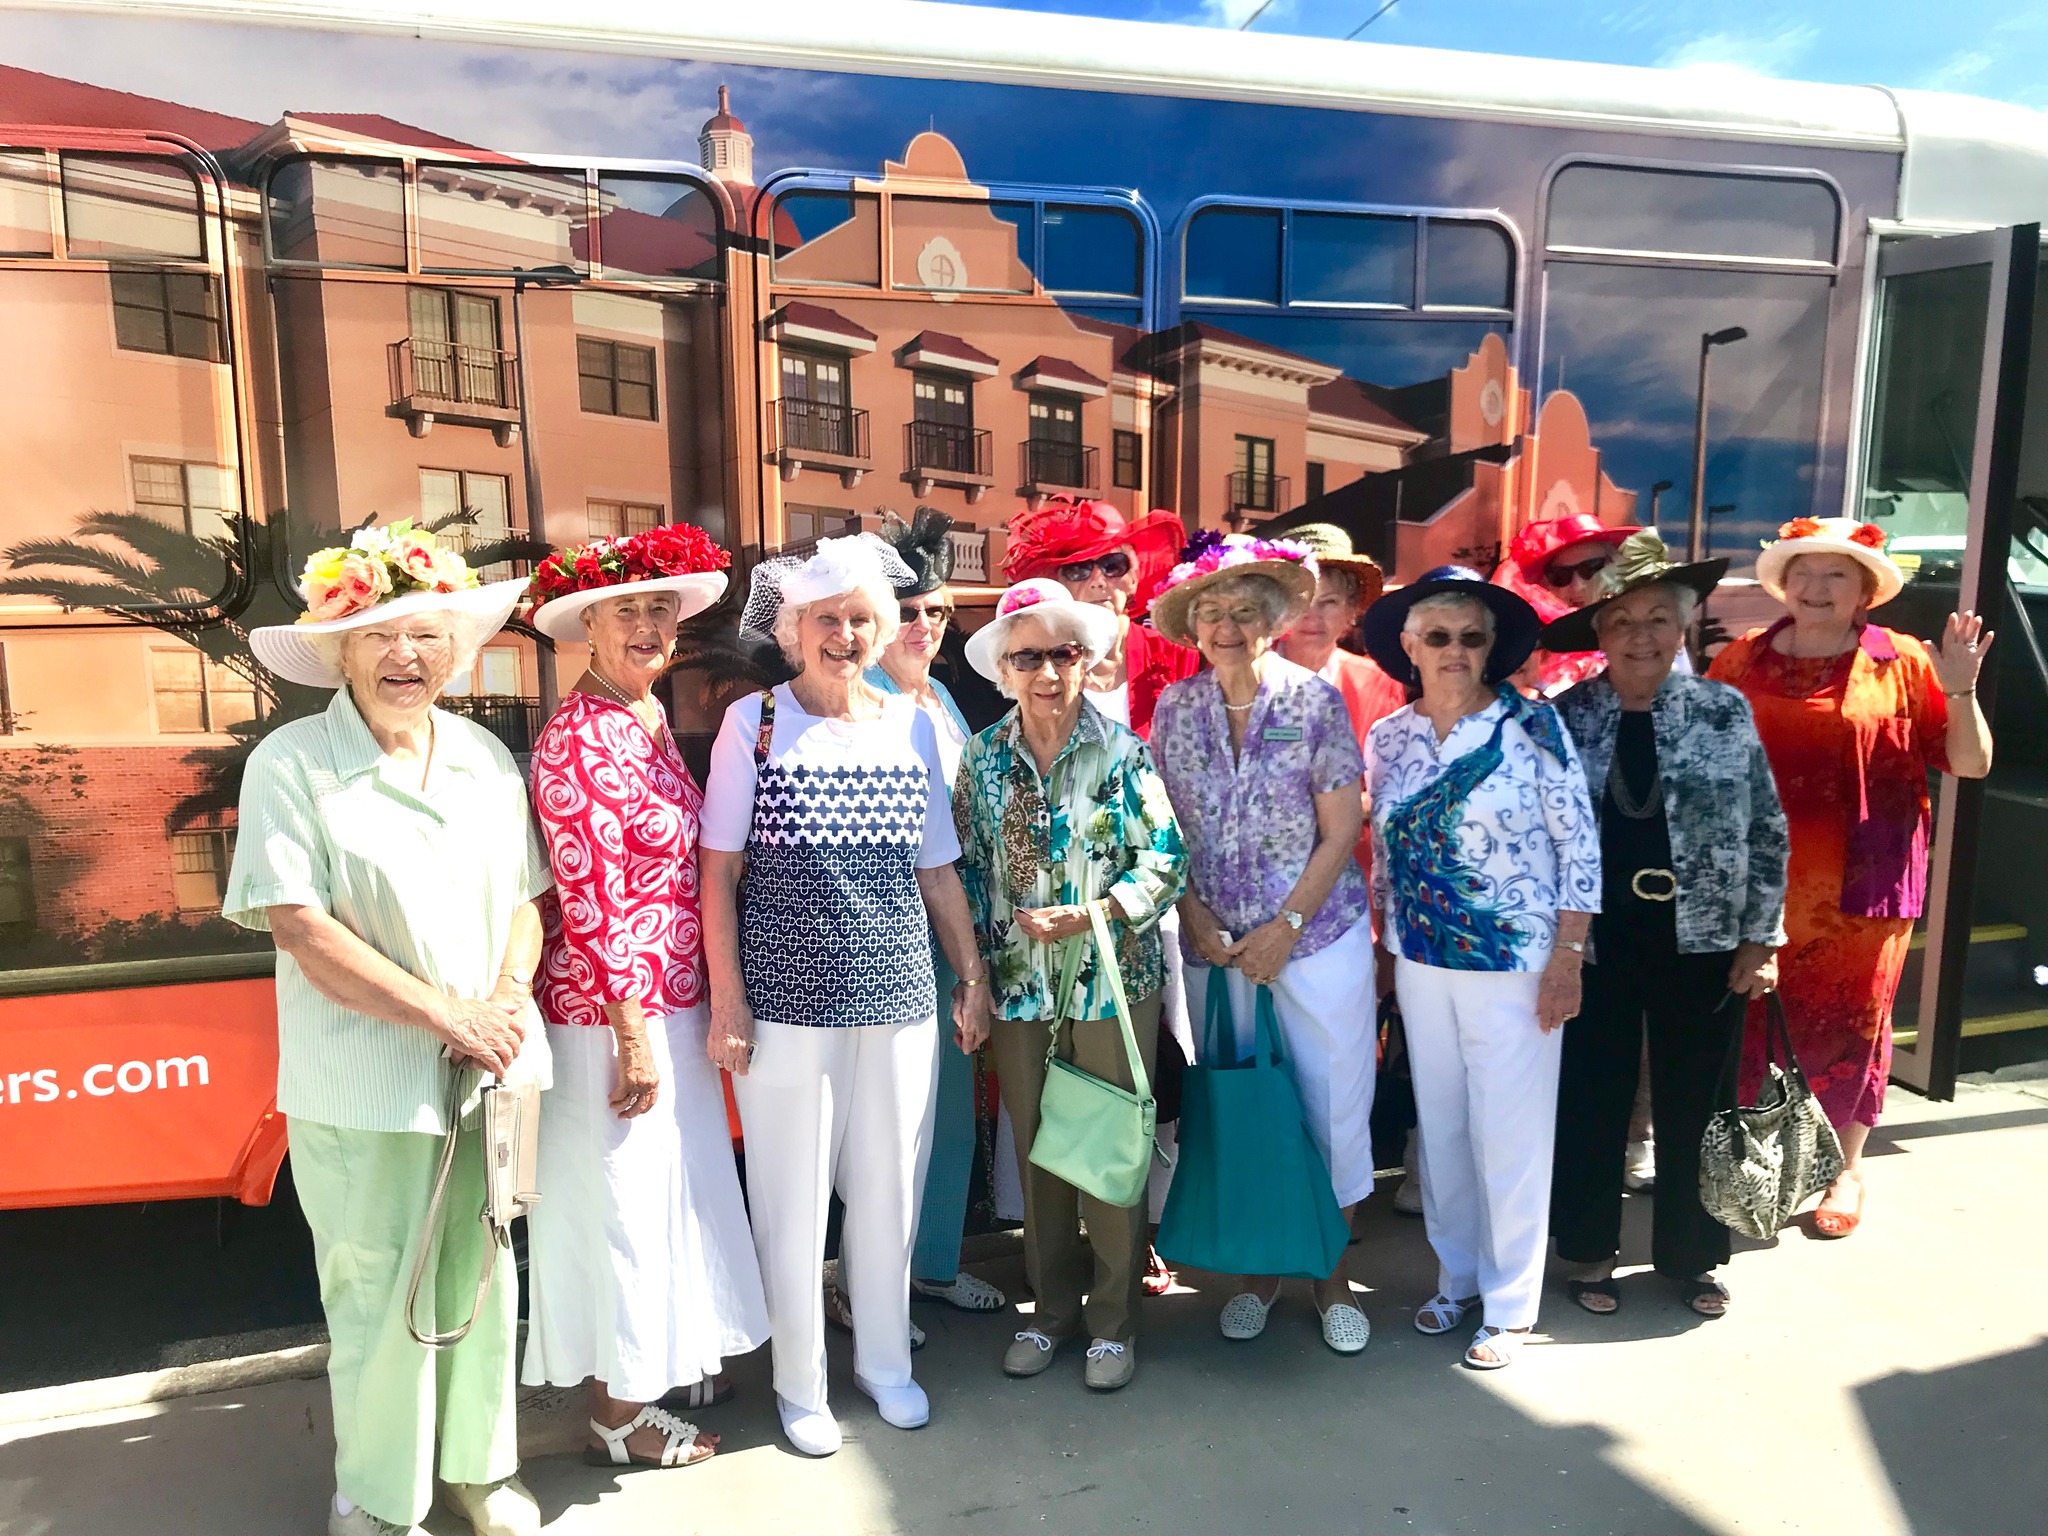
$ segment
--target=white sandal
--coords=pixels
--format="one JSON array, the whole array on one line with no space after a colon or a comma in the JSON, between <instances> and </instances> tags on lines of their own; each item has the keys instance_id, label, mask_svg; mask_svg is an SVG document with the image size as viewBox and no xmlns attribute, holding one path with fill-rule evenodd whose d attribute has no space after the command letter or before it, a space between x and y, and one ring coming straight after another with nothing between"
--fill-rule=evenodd
<instances>
[{"instance_id":1,"label":"white sandal","mask_svg":"<svg viewBox=\"0 0 2048 1536\"><path fill-rule=\"evenodd\" d=\"M1489 1325L1482 1325L1475 1335L1463 1358L1463 1362L1468 1368L1484 1371L1502 1369L1513 1362L1521 1344L1526 1337L1527 1330L1507 1330ZM1482 1347L1491 1351L1491 1358L1478 1354Z\"/></svg>"},{"instance_id":2,"label":"white sandal","mask_svg":"<svg viewBox=\"0 0 2048 1536\"><path fill-rule=\"evenodd\" d=\"M946 1284L915 1279L910 1282L914 1296L942 1301L960 1310L979 1313L1000 1311L1008 1305L1006 1295L993 1285L964 1271L959 1271L952 1282Z\"/></svg>"},{"instance_id":3,"label":"white sandal","mask_svg":"<svg viewBox=\"0 0 2048 1536\"><path fill-rule=\"evenodd\" d=\"M824 1314L829 1323L849 1333L854 1332L854 1321L850 1298L846 1292L834 1285L827 1285L824 1291ZM927 1334L913 1320L909 1325L909 1347L914 1352L923 1348L927 1342Z\"/></svg>"},{"instance_id":4,"label":"white sandal","mask_svg":"<svg viewBox=\"0 0 2048 1536\"><path fill-rule=\"evenodd\" d=\"M1322 1335L1327 1347L1342 1355L1352 1355L1362 1352L1369 1344L1371 1333L1369 1321L1354 1304L1339 1302L1322 1311Z\"/></svg>"},{"instance_id":5,"label":"white sandal","mask_svg":"<svg viewBox=\"0 0 2048 1536\"><path fill-rule=\"evenodd\" d=\"M1262 1301L1254 1291L1243 1291L1229 1299L1219 1313L1219 1326L1223 1337L1235 1341L1247 1341L1258 1338L1266 1328L1270 1312L1278 1299L1277 1291L1272 1301Z\"/></svg>"},{"instance_id":6,"label":"white sandal","mask_svg":"<svg viewBox=\"0 0 2048 1536\"><path fill-rule=\"evenodd\" d=\"M1414 1322L1415 1329L1424 1335L1435 1336L1449 1332L1456 1328L1478 1299L1474 1297L1459 1301L1438 1293L1416 1311Z\"/></svg>"},{"instance_id":7,"label":"white sandal","mask_svg":"<svg viewBox=\"0 0 2048 1536\"><path fill-rule=\"evenodd\" d=\"M700 1431L696 1425L680 1419L655 1405L649 1404L642 1407L631 1421L616 1428L607 1427L595 1418L589 1420L591 1432L604 1442L603 1447L586 1447L584 1460L589 1464L600 1466L637 1466L670 1468L710 1459L710 1454L700 1457L691 1455L698 1445ZM650 1426L662 1432L667 1438L657 1460L633 1456L626 1443L635 1430Z\"/></svg>"}]
</instances>

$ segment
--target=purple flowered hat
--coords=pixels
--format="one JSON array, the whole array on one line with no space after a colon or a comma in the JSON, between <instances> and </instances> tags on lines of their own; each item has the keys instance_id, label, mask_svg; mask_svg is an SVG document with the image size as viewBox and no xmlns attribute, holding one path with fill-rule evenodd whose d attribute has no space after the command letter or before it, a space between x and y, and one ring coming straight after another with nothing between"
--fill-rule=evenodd
<instances>
[{"instance_id":1,"label":"purple flowered hat","mask_svg":"<svg viewBox=\"0 0 2048 1536\"><path fill-rule=\"evenodd\" d=\"M1274 580L1288 595L1288 611L1273 631L1276 635L1292 627L1313 601L1318 581L1314 554L1309 544L1285 539L1266 539L1206 530L1196 533L1181 553L1180 562L1167 574L1152 602L1149 617L1160 634L1176 643L1194 644L1190 612L1200 593L1220 578L1260 574Z\"/></svg>"}]
</instances>

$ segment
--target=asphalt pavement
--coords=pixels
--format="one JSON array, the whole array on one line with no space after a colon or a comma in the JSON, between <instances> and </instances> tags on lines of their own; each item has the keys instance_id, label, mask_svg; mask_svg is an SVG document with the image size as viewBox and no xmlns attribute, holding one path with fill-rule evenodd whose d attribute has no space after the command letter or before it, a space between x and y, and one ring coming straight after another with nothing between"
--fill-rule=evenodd
<instances>
[{"instance_id":1,"label":"asphalt pavement","mask_svg":"<svg viewBox=\"0 0 2048 1536\"><path fill-rule=\"evenodd\" d=\"M1262 1340L1232 1345L1214 1327L1227 1285L1203 1274L1146 1309L1136 1382L1119 1395L1088 1394L1077 1348L1032 1382L1008 1381L996 1365L1018 1316L972 1316L918 1303L931 1343L916 1359L934 1408L931 1426L910 1434L887 1428L853 1387L846 1341L833 1344L834 1394L847 1446L816 1463L793 1454L777 1438L764 1351L737 1363L738 1400L699 1419L727 1436L722 1454L698 1469L617 1474L581 1464L573 1393L531 1401L521 1429L551 1536L638 1532L812 1536L907 1532L1410 1533L1856 1533L1861 1536L2042 1536L2048 1524L2048 1242L2038 1193L2048 1182L2048 1081L1966 1086L1955 1103L1934 1106L1900 1091L1873 1142L1865 1228L1836 1243L1789 1230L1772 1244L1745 1244L1728 1272L1736 1303L1723 1321L1699 1320L1646 1268L1649 1201L1629 1200L1621 1313L1595 1319L1550 1290L1536 1337L1511 1369L1482 1376L1457 1365L1462 1336L1428 1340L1410 1326L1435 1277L1419 1222L1392 1213L1385 1186L1368 1206L1349 1267L1375 1336L1363 1357L1340 1359L1322 1346L1304 1288L1291 1288ZM324 1382L312 1379L9 1426L0 1396L0 1532L7 1536L320 1536L332 1455ZM1017 1288L1021 1265L1014 1257L979 1266L995 1283ZM436 1536L462 1532L437 1516Z\"/></svg>"}]
</instances>

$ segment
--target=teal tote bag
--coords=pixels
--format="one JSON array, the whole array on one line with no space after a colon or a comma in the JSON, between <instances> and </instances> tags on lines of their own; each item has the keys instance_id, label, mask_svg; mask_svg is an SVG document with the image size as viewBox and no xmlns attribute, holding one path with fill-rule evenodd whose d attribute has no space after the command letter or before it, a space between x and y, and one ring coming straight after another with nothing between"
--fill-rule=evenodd
<instances>
[{"instance_id":1,"label":"teal tote bag","mask_svg":"<svg viewBox=\"0 0 2048 1536\"><path fill-rule=\"evenodd\" d=\"M1225 974L1213 971L1208 985L1203 1060L1185 1070L1177 1165L1155 1246L1167 1261L1223 1274L1325 1279L1337 1268L1349 1238L1322 1155L1307 1129L1297 1089L1287 1068L1270 989L1256 990L1254 1051L1249 1058L1234 1061L1236 1036Z\"/></svg>"}]
</instances>

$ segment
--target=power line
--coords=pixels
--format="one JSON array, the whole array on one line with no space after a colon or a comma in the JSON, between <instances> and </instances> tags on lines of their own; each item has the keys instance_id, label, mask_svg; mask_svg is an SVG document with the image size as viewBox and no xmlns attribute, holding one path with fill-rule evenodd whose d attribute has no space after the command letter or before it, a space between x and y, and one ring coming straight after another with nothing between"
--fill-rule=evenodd
<instances>
[{"instance_id":1,"label":"power line","mask_svg":"<svg viewBox=\"0 0 2048 1536\"><path fill-rule=\"evenodd\" d=\"M1355 39L1365 30L1396 6L1400 0L1386 0L1370 17L1342 39L1347 41Z\"/></svg>"},{"instance_id":2,"label":"power line","mask_svg":"<svg viewBox=\"0 0 2048 1536\"><path fill-rule=\"evenodd\" d=\"M1273 4L1275 0L1262 0L1255 11L1240 24L1237 30L1243 31L1248 29L1252 23L1258 19Z\"/></svg>"}]
</instances>

